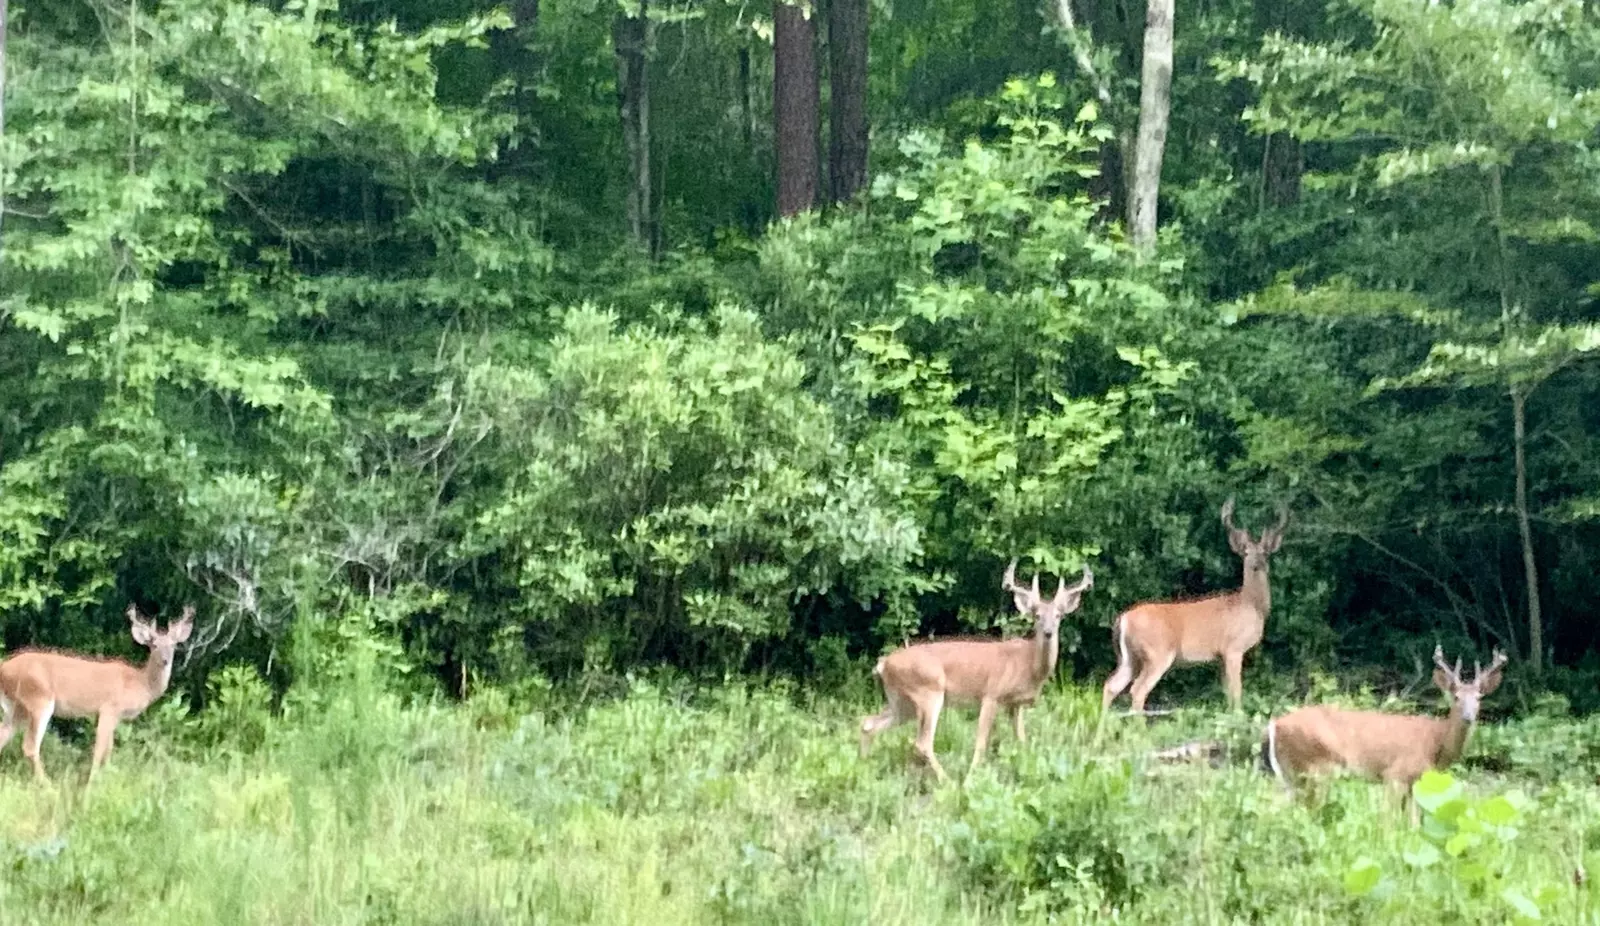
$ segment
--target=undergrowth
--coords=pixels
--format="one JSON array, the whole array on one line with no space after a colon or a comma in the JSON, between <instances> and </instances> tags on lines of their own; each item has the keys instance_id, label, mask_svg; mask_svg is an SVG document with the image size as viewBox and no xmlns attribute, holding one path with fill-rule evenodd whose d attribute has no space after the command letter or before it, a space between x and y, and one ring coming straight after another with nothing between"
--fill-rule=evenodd
<instances>
[{"instance_id":1,"label":"undergrowth","mask_svg":"<svg viewBox=\"0 0 1600 926\"><path fill-rule=\"evenodd\" d=\"M706 688L634 680L625 696L583 704L547 692L484 690L462 706L399 698L361 674L325 690L295 692L275 714L259 681L238 671L222 677L209 710L193 717L173 698L124 728L111 764L86 790L83 736L47 739L45 760L57 783L34 785L15 747L0 759L0 922L22 926L81 924L767 924L1090 923L1418 923L1532 921L1597 923L1588 880L1600 834L1592 723L1544 716L1484 727L1453 779L1430 780L1428 825L1413 830L1380 789L1354 779L1335 779L1313 800L1291 801L1255 768L1261 712L1248 717L1194 709L1154 723L1099 715L1097 693L1062 682L1029 716L1030 743L1020 749L1002 729L989 760L962 785L940 787L908 764L910 725L883 736L865 761L856 756L856 721L876 706L863 696L820 695L783 684L732 683ZM953 772L965 768L973 717L952 709L940 726L938 747ZM1221 744L1213 762L1162 764L1152 751L1195 739Z\"/></svg>"}]
</instances>

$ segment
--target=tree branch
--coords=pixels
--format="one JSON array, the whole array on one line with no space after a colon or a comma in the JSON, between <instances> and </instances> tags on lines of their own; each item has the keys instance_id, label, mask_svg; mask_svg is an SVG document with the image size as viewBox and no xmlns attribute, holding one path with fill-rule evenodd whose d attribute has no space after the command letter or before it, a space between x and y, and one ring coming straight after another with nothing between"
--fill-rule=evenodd
<instances>
[{"instance_id":1,"label":"tree branch","mask_svg":"<svg viewBox=\"0 0 1600 926\"><path fill-rule=\"evenodd\" d=\"M1108 81L1095 67L1091 53L1093 42L1091 34L1077 26L1071 0L1056 0L1057 25L1065 33L1067 42L1079 70L1090 80L1098 100L1108 110L1113 107L1114 101Z\"/></svg>"}]
</instances>

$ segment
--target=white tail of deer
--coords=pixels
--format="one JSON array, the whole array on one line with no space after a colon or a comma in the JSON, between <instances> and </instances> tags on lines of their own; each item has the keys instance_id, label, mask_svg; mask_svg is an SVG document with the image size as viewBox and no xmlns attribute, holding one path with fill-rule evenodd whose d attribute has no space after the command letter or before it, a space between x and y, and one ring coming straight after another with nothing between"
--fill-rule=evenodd
<instances>
[{"instance_id":1,"label":"white tail of deer","mask_svg":"<svg viewBox=\"0 0 1600 926\"><path fill-rule=\"evenodd\" d=\"M1015 583L1015 560L1006 569L1001 586L1012 593L1017 610L1035 617L1033 636L1006 640L957 640L919 643L902 648L879 660L874 671L883 687L887 702L884 710L861 721L861 756L866 756L874 736L886 729L915 717L919 725L914 751L942 781L948 779L932 748L938 720L945 703L978 704L979 716L971 768L982 760L997 710L1003 706L1011 711L1017 740L1025 741L1022 710L1033 703L1058 664L1060 619L1078 608L1082 593L1093 585L1093 575L1086 565L1081 580L1070 587L1062 581L1052 599L1043 599L1036 574L1029 589Z\"/></svg>"},{"instance_id":2,"label":"white tail of deer","mask_svg":"<svg viewBox=\"0 0 1600 926\"><path fill-rule=\"evenodd\" d=\"M98 718L90 777L103 764L112 749L114 732L119 722L137 716L165 692L169 684L176 646L187 640L192 630L194 609L186 606L180 619L163 632L141 618L135 605L127 611L134 640L151 651L142 668L123 661L36 650L22 650L0 663L0 752L10 742L20 719L28 724L22 748L40 780L47 780L40 757L41 744L51 717Z\"/></svg>"},{"instance_id":3,"label":"white tail of deer","mask_svg":"<svg viewBox=\"0 0 1600 926\"><path fill-rule=\"evenodd\" d=\"M1132 711L1142 714L1149 693L1175 662L1203 663L1221 660L1229 706L1238 711L1242 700L1242 664L1244 656L1260 642L1271 605L1267 560L1279 548L1288 520L1288 509L1280 509L1278 523L1256 538L1233 523L1234 500L1230 497L1221 509L1221 520L1227 529L1231 548L1243 561L1243 582L1237 590L1186 601L1140 603L1121 613L1112 624L1113 638L1120 662L1103 688L1103 711L1132 683Z\"/></svg>"},{"instance_id":4,"label":"white tail of deer","mask_svg":"<svg viewBox=\"0 0 1600 926\"><path fill-rule=\"evenodd\" d=\"M1460 757L1476 723L1481 699L1493 693L1501 683L1506 656L1497 650L1487 671L1477 664L1472 682L1460 679L1460 661L1452 668L1445 663L1442 649L1435 647L1433 681L1451 700L1450 714L1443 718L1345 710L1327 706L1304 707L1269 722L1264 730L1262 762L1291 792L1298 778L1319 768L1342 767L1383 781L1396 791L1406 791L1428 768L1445 769Z\"/></svg>"}]
</instances>

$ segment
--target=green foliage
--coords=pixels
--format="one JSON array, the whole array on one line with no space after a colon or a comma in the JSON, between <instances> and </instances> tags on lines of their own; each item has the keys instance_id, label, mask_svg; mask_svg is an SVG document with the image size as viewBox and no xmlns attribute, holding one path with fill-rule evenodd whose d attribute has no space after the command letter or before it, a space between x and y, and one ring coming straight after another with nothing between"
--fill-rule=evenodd
<instances>
[{"instance_id":1,"label":"green foliage","mask_svg":"<svg viewBox=\"0 0 1600 926\"><path fill-rule=\"evenodd\" d=\"M651 654L739 666L752 644L788 638L796 605L837 595L831 608L881 609L878 631L893 634L913 620L910 596L922 586L914 568L920 552L920 532L904 509L906 470L881 454L849 447L836 430L830 411L802 389L804 367L790 351L765 339L750 314L725 306L705 322L663 316L656 327L618 328L615 316L586 307L563 313L557 335L530 362L486 361L463 370L437 394L438 414L454 414L484 438L461 482L473 488L456 506L464 534L454 555L473 564L479 582L502 604L497 613L463 613L449 645L478 652L514 619L550 666L572 668L592 643L621 665Z\"/></svg>"},{"instance_id":2,"label":"green foliage","mask_svg":"<svg viewBox=\"0 0 1600 926\"><path fill-rule=\"evenodd\" d=\"M235 665L222 668L208 680L208 695L206 709L195 720L196 733L202 741L213 748L220 747L250 753L265 743L271 722L272 690L252 667Z\"/></svg>"},{"instance_id":3,"label":"green foliage","mask_svg":"<svg viewBox=\"0 0 1600 926\"><path fill-rule=\"evenodd\" d=\"M127 653L122 611L130 599L162 615L195 600L203 632L177 683L202 704L205 674L231 661L255 664L276 693L361 651L406 691L526 683L518 699L480 705L489 728L546 679L576 676L601 693L641 664L794 670L826 684L862 684L858 661L917 632L1023 630L995 582L1009 558L1054 577L1093 562L1098 584L1064 634L1073 672L1100 671L1111 659L1104 625L1135 600L1228 588L1238 579L1215 510L1232 493L1252 525L1286 502L1294 524L1273 569L1274 611L1258 662L1393 687L1436 640L1528 658L1527 595L1512 456L1524 456L1530 546L1556 689L1579 711L1592 708L1595 517L1595 295L1600 19L1577 0L1209 4L1180 21L1156 260L1134 260L1119 232L1142 23L1090 3L1068 36L1055 7L909 3L873 7L869 80L874 174L868 194L771 227L771 20L739 4L321 3L73 1L12 6L0 157L0 554L0 635L7 646L42 643ZM622 247L626 159L618 135L616 16L641 11L651 20L649 141L660 254ZM1508 394L1526 409L1527 435L1508 440ZM1084 55L1096 73L1040 74Z\"/></svg>"},{"instance_id":4,"label":"green foliage","mask_svg":"<svg viewBox=\"0 0 1600 926\"><path fill-rule=\"evenodd\" d=\"M898 164L876 176L869 216L847 214L827 222L799 221L771 236L761 249L771 324L800 340L818 371L817 390L841 408L864 446L912 464L912 492L928 542L929 563L955 583L940 604L986 626L999 564L1020 556L1046 571L1067 575L1094 557L1114 598L1171 589L1171 576L1150 571L1140 549L1165 542L1191 556L1190 517L1150 520L1149 499L1181 497L1215 511L1205 459L1214 449L1194 428L1194 416L1213 401L1217 382L1203 369L1199 351L1217 329L1173 284L1180 262L1139 263L1116 237L1101 230L1084 182L1098 173L1093 153L1108 136L1091 105L1070 113L1052 76L1009 83L991 111L992 139L949 145L936 135L914 131L901 140ZM1098 587L1086 610L1103 620Z\"/></svg>"},{"instance_id":5,"label":"green foliage","mask_svg":"<svg viewBox=\"0 0 1600 926\"><path fill-rule=\"evenodd\" d=\"M1526 866L1514 847L1532 803L1522 792L1513 789L1504 794L1481 797L1469 796L1463 785L1449 774L1431 770L1413 785L1413 797L1425 815L1419 839L1400 854L1400 864L1387 867L1368 857L1359 858L1344 875L1345 889L1353 895L1372 898L1377 904L1394 910L1427 901L1441 914L1469 915L1468 910L1498 907L1497 916L1516 922L1540 921L1570 899L1571 893L1550 871Z\"/></svg>"},{"instance_id":6,"label":"green foliage","mask_svg":"<svg viewBox=\"0 0 1600 926\"><path fill-rule=\"evenodd\" d=\"M121 746L86 796L75 782L38 788L14 748L0 758L0 903L19 926L114 923L277 923L294 921L652 923L994 923L1349 922L1395 923L1506 922L1536 903L1544 921L1591 922L1591 887L1569 881L1595 837L1593 778L1574 766L1534 790L1519 772L1507 781L1471 771L1418 784L1428 823L1415 830L1375 784L1337 780L1320 811L1286 799L1244 748L1222 767L1156 764L1150 750L1199 737L1244 742L1207 717L1180 717L1159 726L1096 722L1095 691L1067 686L1050 691L1030 720L1030 745L1019 749L1001 732L993 756L963 787L935 787L908 762L909 728L885 735L869 760L858 759L849 726L867 704L808 696L793 686L690 686L666 677L635 681L626 696L587 704L550 696L539 710L484 727L477 708L400 703L350 673L298 694L255 747L225 738L176 755L143 743ZM975 732L970 711L948 711L939 736L945 749L965 750ZM44 748L52 769L87 762L87 743L68 748L52 735ZM1579 742L1589 731L1570 723L1542 728L1539 734Z\"/></svg>"}]
</instances>

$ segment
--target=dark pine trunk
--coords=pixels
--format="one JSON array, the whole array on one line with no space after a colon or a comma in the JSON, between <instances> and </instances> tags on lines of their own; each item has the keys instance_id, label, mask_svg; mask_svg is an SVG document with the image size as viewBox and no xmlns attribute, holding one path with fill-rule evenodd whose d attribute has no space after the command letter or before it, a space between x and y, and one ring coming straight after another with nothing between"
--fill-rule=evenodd
<instances>
[{"instance_id":1,"label":"dark pine trunk","mask_svg":"<svg viewBox=\"0 0 1600 926\"><path fill-rule=\"evenodd\" d=\"M831 0L829 7L828 41L830 58L830 149L829 172L831 198L835 203L849 200L866 185L868 174L868 153L869 129L867 110L868 41L869 15L866 0Z\"/></svg>"},{"instance_id":2,"label":"dark pine trunk","mask_svg":"<svg viewBox=\"0 0 1600 926\"><path fill-rule=\"evenodd\" d=\"M774 117L776 125L777 185L777 208L780 216L789 216L810 209L816 204L818 182L819 88L814 45L814 24L801 7L776 0L774 7Z\"/></svg>"},{"instance_id":3,"label":"dark pine trunk","mask_svg":"<svg viewBox=\"0 0 1600 926\"><path fill-rule=\"evenodd\" d=\"M651 23L646 14L648 5L642 2L635 17L619 11L613 23L613 44L618 64L618 102L628 169L627 216L629 235L641 250L648 250L653 239L652 192L650 150L650 107L648 77L648 61L652 35Z\"/></svg>"}]
</instances>

